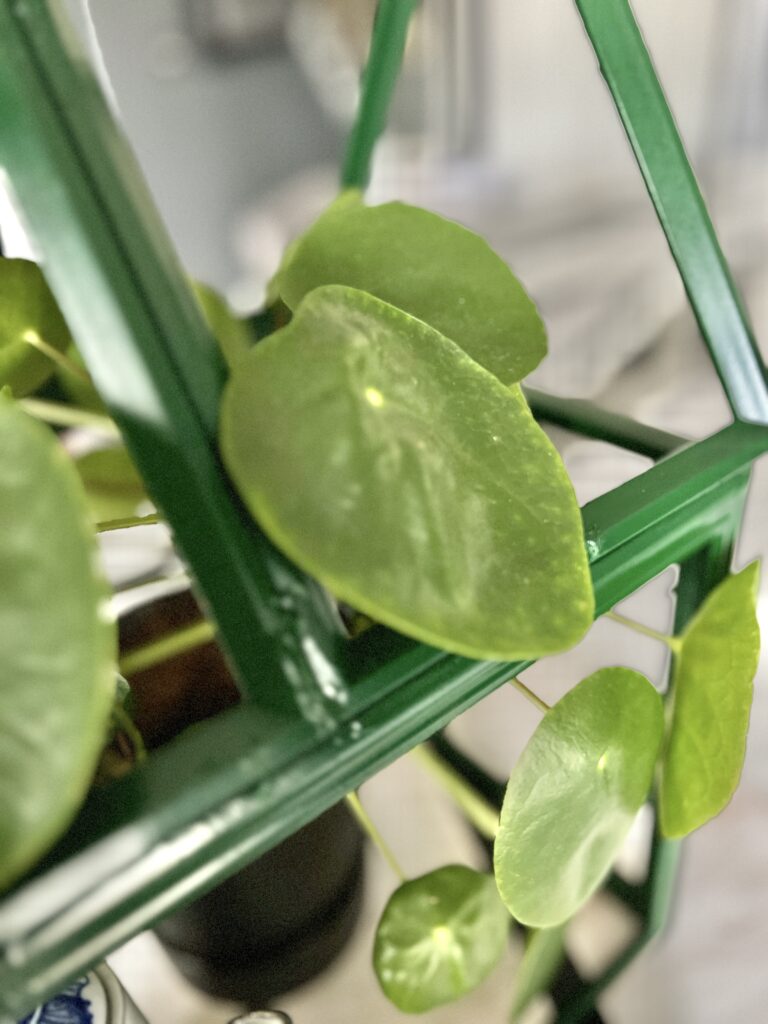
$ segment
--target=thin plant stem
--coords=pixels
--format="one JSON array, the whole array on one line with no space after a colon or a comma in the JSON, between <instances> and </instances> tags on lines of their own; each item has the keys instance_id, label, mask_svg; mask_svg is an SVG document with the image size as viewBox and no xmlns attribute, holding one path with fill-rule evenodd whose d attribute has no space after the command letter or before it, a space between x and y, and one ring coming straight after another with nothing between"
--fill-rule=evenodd
<instances>
[{"instance_id":1,"label":"thin plant stem","mask_svg":"<svg viewBox=\"0 0 768 1024\"><path fill-rule=\"evenodd\" d=\"M379 0L376 13L367 63L362 77L360 98L354 124L349 135L342 170L342 187L364 189L369 181L374 147L384 129L388 110L399 72L405 48L409 20L419 0Z\"/></svg>"},{"instance_id":2,"label":"thin plant stem","mask_svg":"<svg viewBox=\"0 0 768 1024\"><path fill-rule=\"evenodd\" d=\"M369 837L402 884L407 881L407 877L402 869L393 852L364 808L356 791L346 794L345 800L348 806L362 828Z\"/></svg>"},{"instance_id":3,"label":"thin plant stem","mask_svg":"<svg viewBox=\"0 0 768 1024\"><path fill-rule=\"evenodd\" d=\"M207 620L202 620L166 634L158 639L125 654L119 663L119 671L122 676L129 676L148 669L169 659L210 642L215 636L215 627Z\"/></svg>"},{"instance_id":4,"label":"thin plant stem","mask_svg":"<svg viewBox=\"0 0 768 1024\"><path fill-rule=\"evenodd\" d=\"M96 524L95 528L97 533L102 533L140 526L152 525L157 524L160 520L157 513L152 513L142 516L135 516L103 521Z\"/></svg>"},{"instance_id":5,"label":"thin plant stem","mask_svg":"<svg viewBox=\"0 0 768 1024\"><path fill-rule=\"evenodd\" d=\"M160 583L172 583L184 581L190 583L190 578L187 572L182 570L171 574L161 573L115 586L113 590L114 595L120 595L126 593L145 587Z\"/></svg>"},{"instance_id":6,"label":"thin plant stem","mask_svg":"<svg viewBox=\"0 0 768 1024\"><path fill-rule=\"evenodd\" d=\"M672 635L662 633L613 611L605 613L605 617L627 627L640 634L656 640L664 644L674 652L678 652L681 644L680 638Z\"/></svg>"},{"instance_id":7,"label":"thin plant stem","mask_svg":"<svg viewBox=\"0 0 768 1024\"><path fill-rule=\"evenodd\" d=\"M513 677L507 681L514 687L531 703L539 710L546 714L552 707L539 697L516 677Z\"/></svg>"},{"instance_id":8,"label":"thin plant stem","mask_svg":"<svg viewBox=\"0 0 768 1024\"><path fill-rule=\"evenodd\" d=\"M49 359L86 384L93 384L89 374L64 354L44 340L36 330L29 328L21 336L23 341L36 349Z\"/></svg>"},{"instance_id":9,"label":"thin plant stem","mask_svg":"<svg viewBox=\"0 0 768 1024\"><path fill-rule=\"evenodd\" d=\"M66 427L91 427L114 436L119 436L118 428L112 419L105 415L65 404L34 398L23 398L19 403L24 410L29 414L52 425Z\"/></svg>"},{"instance_id":10,"label":"thin plant stem","mask_svg":"<svg viewBox=\"0 0 768 1024\"><path fill-rule=\"evenodd\" d=\"M479 833L490 841L495 840L499 823L499 814L496 808L476 791L457 771L427 745L420 745L411 750L412 754L435 779L452 799Z\"/></svg>"}]
</instances>

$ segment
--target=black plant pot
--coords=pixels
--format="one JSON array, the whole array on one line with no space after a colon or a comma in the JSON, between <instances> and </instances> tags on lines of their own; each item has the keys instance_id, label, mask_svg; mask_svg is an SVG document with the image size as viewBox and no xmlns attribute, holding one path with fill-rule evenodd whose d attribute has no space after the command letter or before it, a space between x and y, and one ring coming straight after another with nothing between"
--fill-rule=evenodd
<instances>
[{"instance_id":1,"label":"black plant pot","mask_svg":"<svg viewBox=\"0 0 768 1024\"><path fill-rule=\"evenodd\" d=\"M199 900L164 920L155 931L184 975L199 988L212 995L241 1002L256 1010L268 1006L275 998L319 974L342 950L360 914L363 883L363 835L345 804L338 804ZM149 747L161 745L187 726L229 706L240 698L218 647L213 642L131 677L134 717ZM130 612L120 622L121 647L124 652L195 620L200 613L190 592L167 596Z\"/></svg>"},{"instance_id":2,"label":"black plant pot","mask_svg":"<svg viewBox=\"0 0 768 1024\"><path fill-rule=\"evenodd\" d=\"M251 1008L268 1006L275 998L320 974L343 949L360 914L363 884L363 836L344 804L337 805L192 905L164 920L156 930L180 970L191 982L211 995L243 1002Z\"/></svg>"}]
</instances>

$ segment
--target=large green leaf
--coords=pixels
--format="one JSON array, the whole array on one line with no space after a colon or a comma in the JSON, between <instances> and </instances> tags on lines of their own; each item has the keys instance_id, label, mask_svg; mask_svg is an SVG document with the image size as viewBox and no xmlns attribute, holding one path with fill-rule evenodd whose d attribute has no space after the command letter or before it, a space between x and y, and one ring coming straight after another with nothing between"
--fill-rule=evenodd
<instances>
[{"instance_id":1,"label":"large green leaf","mask_svg":"<svg viewBox=\"0 0 768 1024\"><path fill-rule=\"evenodd\" d=\"M290 324L263 341L235 368L224 397L220 440L226 465L251 512L277 546L339 598L374 618L419 639L471 657L504 660L538 656L565 649L581 639L593 619L593 599L579 511L571 485L557 452L533 419L518 386L510 390L434 329L365 293L336 285L310 292Z\"/></svg>"},{"instance_id":2,"label":"large green leaf","mask_svg":"<svg viewBox=\"0 0 768 1024\"><path fill-rule=\"evenodd\" d=\"M42 384L54 371L54 363L26 340L25 336L36 337L59 351L65 351L71 341L71 337L53 296L38 266L33 262L21 259L0 259L0 387L8 385L17 397L29 394Z\"/></svg>"},{"instance_id":3,"label":"large green leaf","mask_svg":"<svg viewBox=\"0 0 768 1024\"><path fill-rule=\"evenodd\" d=\"M78 476L52 433L19 410L10 399L0 394L0 521L4 525L0 542L0 828L0 889L27 870L65 828L85 795L104 742L113 699L116 646L116 628L106 612L108 592L95 564L96 548Z\"/></svg>"},{"instance_id":4,"label":"large green leaf","mask_svg":"<svg viewBox=\"0 0 768 1024\"><path fill-rule=\"evenodd\" d=\"M523 958L515 978L515 995L511 1016L512 1022L517 1022L533 999L548 989L562 962L565 954L564 945L565 925L553 928L537 929L529 933Z\"/></svg>"},{"instance_id":5,"label":"large green leaf","mask_svg":"<svg viewBox=\"0 0 768 1024\"><path fill-rule=\"evenodd\" d=\"M546 333L536 308L510 269L476 233L427 211L397 202L371 207L350 200L332 205L292 247L276 281L282 299L294 311L306 293L321 285L342 284L366 291L424 321L458 344L473 358L506 384L517 382L533 370L546 354Z\"/></svg>"},{"instance_id":6,"label":"large green leaf","mask_svg":"<svg viewBox=\"0 0 768 1024\"><path fill-rule=\"evenodd\" d=\"M660 824L663 834L669 837L684 836L708 821L726 806L738 785L744 758L754 678L758 663L760 637L756 614L759 564L754 562L739 573L728 578L711 593L684 633L675 664L672 688L672 716L668 739L662 762L662 779L660 793Z\"/></svg>"},{"instance_id":7,"label":"large green leaf","mask_svg":"<svg viewBox=\"0 0 768 1024\"><path fill-rule=\"evenodd\" d=\"M377 929L373 957L375 973L385 994L395 1006L406 1013L420 1013L459 998L472 990L486 978L498 961L505 947L509 929L509 918L500 900L492 877L461 866L448 866L401 885L387 903Z\"/></svg>"},{"instance_id":8,"label":"large green leaf","mask_svg":"<svg viewBox=\"0 0 768 1024\"><path fill-rule=\"evenodd\" d=\"M606 668L585 679L548 711L527 745L510 778L502 810L494 854L496 879L503 899L511 914L523 923L540 928L555 927L570 918L604 878L650 788L654 766L663 733L662 700L645 677L627 668Z\"/></svg>"},{"instance_id":9,"label":"large green leaf","mask_svg":"<svg viewBox=\"0 0 768 1024\"><path fill-rule=\"evenodd\" d=\"M77 460L75 465L84 487L94 522L130 517L134 515L139 505L148 500L142 480L125 448L120 446L89 453Z\"/></svg>"}]
</instances>

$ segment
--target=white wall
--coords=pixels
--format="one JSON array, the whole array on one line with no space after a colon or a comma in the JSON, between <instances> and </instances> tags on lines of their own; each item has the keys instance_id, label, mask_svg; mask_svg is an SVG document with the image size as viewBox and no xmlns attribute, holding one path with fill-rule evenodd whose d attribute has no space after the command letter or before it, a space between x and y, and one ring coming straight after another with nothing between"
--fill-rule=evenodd
<instances>
[{"instance_id":1,"label":"white wall","mask_svg":"<svg viewBox=\"0 0 768 1024\"><path fill-rule=\"evenodd\" d=\"M471 0L476 11L489 19L488 45L489 107L487 133L496 159L526 179L532 176L593 173L597 165L604 174L630 170L630 157L605 86L596 69L596 61L572 0ZM716 87L716 78L739 42L739 69L754 78L761 32L749 31L765 20L761 0L635 0L634 8L689 151L696 157L714 121L725 116L720 108L724 90ZM749 94L749 82L745 80L730 93Z\"/></svg>"}]
</instances>

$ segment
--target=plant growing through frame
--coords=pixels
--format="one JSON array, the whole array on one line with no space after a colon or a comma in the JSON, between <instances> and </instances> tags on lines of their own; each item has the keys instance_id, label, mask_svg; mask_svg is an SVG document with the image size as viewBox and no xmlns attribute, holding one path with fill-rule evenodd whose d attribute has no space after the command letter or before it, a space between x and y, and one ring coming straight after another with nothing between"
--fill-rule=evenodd
<instances>
[{"instance_id":1,"label":"plant growing through frame","mask_svg":"<svg viewBox=\"0 0 768 1024\"><path fill-rule=\"evenodd\" d=\"M355 195L333 206L294 248L275 287L294 315L290 323L234 359L222 412L222 450L233 477L263 530L339 598L408 633L467 655L509 660L542 656L575 644L592 622L592 598L579 511L559 457L532 418L514 377L544 351L543 330L533 305L512 275L476 235L430 214L398 204L370 209ZM509 914L532 929L559 929L604 879L659 767L661 828L670 836L684 835L723 809L739 780L758 645L755 616L756 564L720 585L682 636L662 638L676 652L672 712L665 732L660 696L646 679L628 668L605 669L587 678L551 709L532 697L545 716L511 777L496 839L495 879L455 865L402 885L384 911L375 949L376 971L386 994L404 1011L424 1010L466 993L485 977L505 948ZM51 433L35 424L7 394L4 399L4 522L26 520L26 528L9 531L4 546L6 616L17 615L20 627L6 634L3 727L8 737L22 736L32 709L49 703L52 684L61 688L55 712L29 759L6 770L5 881L27 868L66 824L84 793L105 735L116 666L112 628L104 617L104 588L94 573L86 494L94 507L109 492L112 512L131 512L142 493L129 460L116 448L102 461L115 471L109 488L86 456L79 477ZM428 228L438 233L441 261L430 268L456 300L457 325L440 303L444 333L422 319L348 282L350 271L333 267L333 254L360 251L360 236L371 242L359 274L385 281L390 300L397 296L398 275L376 265L375 253L392 254L387 238L406 240L394 261L408 290L415 274L404 257L432 244ZM58 315L47 294L40 313L22 315L25 296L41 291L36 267L3 261L23 328L9 320L4 349L15 357L5 383L23 393L27 361L41 354L26 338ZM462 337L462 317L474 323L496 300L500 342L474 359L448 336ZM461 271L468 248L482 287L495 270L500 284L480 297ZM525 361L508 356L505 340L518 329L527 348ZM337 280L330 285L312 280L313 264ZM40 643L30 661L26 641L33 624ZM76 732L81 741L62 750L61 735ZM84 582L66 602L73 577ZM51 779L67 780L63 799Z\"/></svg>"},{"instance_id":2,"label":"plant growing through frame","mask_svg":"<svg viewBox=\"0 0 768 1024\"><path fill-rule=\"evenodd\" d=\"M336 594L373 616L416 636L475 657L535 657L568 646L582 635L591 620L591 591L578 512L558 457L534 423L515 384L543 351L543 334L532 306L507 270L470 233L405 207L366 208L357 195L345 196L290 254L275 283L275 292L294 313L292 323L247 354L231 356L231 381L222 412L222 445L234 480L265 531ZM644 800L661 735L658 699L649 684L620 671L586 682L549 713L512 779L497 855L499 884L506 902L521 920L544 925L570 910L598 881L631 812ZM716 811L727 799L738 771L754 636L750 613L753 571L740 575L698 632L720 643L733 601L745 632L735 634L734 649L743 653L733 688L738 697L727 731L728 771L713 792L689 794L684 784L708 714L696 706L698 688L685 683L710 663L689 634L670 642L681 651L672 729L663 756L662 809L667 804L671 831ZM418 983L422 1002L457 994L481 978L499 945L464 939L465 910L485 934L498 936L502 917L486 881L453 870L420 889L446 916L432 921L424 948L437 965L448 963L438 994L430 993L422 967L410 965L397 923L413 919L410 889L384 917L376 957L383 984ZM583 770L588 804L570 840L589 849L582 873L567 860L558 866L569 881L557 907L523 906L514 881L529 859L516 830L520 795L551 751L563 742ZM110 643L108 622L98 628L99 584L94 577L88 616L71 619L40 647L38 662L11 648L12 681L61 652L60 636L78 636L84 659L60 664L64 707L68 682L96 680L72 713L96 722L96 738L106 719L103 648ZM43 501L35 498L35 482L14 469L34 466L33 452L57 465L51 440L22 427L16 408L7 405L8 432L22 439L20 453L9 449L9 516L17 509L54 510L78 490L69 473L50 470L60 489ZM390 269L375 262L404 236L412 253L429 229L445 262L430 282L424 260ZM33 349L59 351L44 321L26 313L6 344L25 362ZM286 429L282 449L268 448L253 405L269 396L305 435ZM618 695L644 727L636 731L612 727L601 701L608 694ZM46 579L49 567L27 533L27 547L8 555L8 580L15 565L28 562ZM62 815L69 813L89 774L80 761L77 769L56 763L56 775L73 773ZM492 319L502 324L501 338L473 338L466 325ZM337 258L369 238L380 241L357 267ZM296 471L307 494L305 530L294 503ZM27 689L45 708L48 682L33 672ZM355 532L355 509L374 514L367 537ZM88 580L88 545L82 545L72 574ZM8 730L21 737L31 709L25 706ZM20 843L14 873L36 853ZM467 278L466 262L484 267L480 282ZM606 835L589 832L592 813L606 824ZM304 388L303 367L314 356L317 370ZM431 301L444 281L456 282L439 303ZM707 703L718 694L718 675L706 684ZM32 532L43 537L54 526L43 518ZM11 374L6 381L21 395L27 385ZM536 891L535 877L521 887L526 898ZM258 390L268 372L273 385L263 397ZM22 820L16 832L28 839L34 832ZM435 319L454 300L453 318ZM456 505L471 496L471 515ZM530 613L536 601L547 623ZM404 499L393 501L393 478ZM574 721L584 749L573 743ZM449 544L460 537L462 558ZM50 837L36 838L37 854ZM631 744L644 737L641 755ZM565 783L549 772L556 789ZM545 812L532 808L537 824Z\"/></svg>"}]
</instances>

